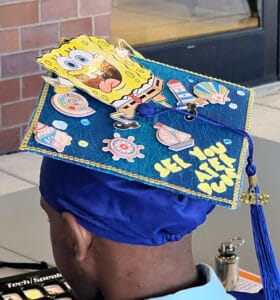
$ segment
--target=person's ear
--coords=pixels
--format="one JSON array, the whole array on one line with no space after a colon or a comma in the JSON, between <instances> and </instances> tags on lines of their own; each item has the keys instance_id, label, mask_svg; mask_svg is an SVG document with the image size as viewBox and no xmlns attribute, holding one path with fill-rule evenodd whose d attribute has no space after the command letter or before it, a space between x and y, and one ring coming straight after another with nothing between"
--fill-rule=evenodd
<instances>
[{"instance_id":1,"label":"person's ear","mask_svg":"<svg viewBox=\"0 0 280 300\"><path fill-rule=\"evenodd\" d=\"M71 213L67 212L63 212L62 215L63 220L64 220L69 228L74 240L74 247L76 258L80 261L84 260L87 254L92 242L92 237L91 233L78 223L76 219Z\"/></svg>"}]
</instances>

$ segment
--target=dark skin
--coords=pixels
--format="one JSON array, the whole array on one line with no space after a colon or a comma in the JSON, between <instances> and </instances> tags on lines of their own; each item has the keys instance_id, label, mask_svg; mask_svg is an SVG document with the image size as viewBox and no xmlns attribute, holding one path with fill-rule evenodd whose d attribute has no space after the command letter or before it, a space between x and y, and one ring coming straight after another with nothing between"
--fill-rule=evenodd
<instances>
[{"instance_id":1,"label":"dark skin","mask_svg":"<svg viewBox=\"0 0 280 300\"><path fill-rule=\"evenodd\" d=\"M48 205L44 199L41 199L41 205L47 214L50 222L50 230L53 252L57 266L72 288L76 297L81 300L100 299L112 300L121 300L144 299L173 293L181 289L192 287L202 284L198 276L193 259L191 245L191 235L187 235L180 241L170 243L160 246L140 246L124 244L101 238L90 232L80 225L72 214L68 212L58 213Z\"/></svg>"}]
</instances>

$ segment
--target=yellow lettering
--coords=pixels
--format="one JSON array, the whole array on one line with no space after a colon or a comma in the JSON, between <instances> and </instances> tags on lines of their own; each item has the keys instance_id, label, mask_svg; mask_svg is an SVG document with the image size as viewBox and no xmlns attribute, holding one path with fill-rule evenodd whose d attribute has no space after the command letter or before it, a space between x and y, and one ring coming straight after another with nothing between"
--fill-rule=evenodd
<instances>
[{"instance_id":1,"label":"yellow lettering","mask_svg":"<svg viewBox=\"0 0 280 300\"><path fill-rule=\"evenodd\" d=\"M206 162L204 163L202 163L199 167L199 169L206 172L213 177L217 177L220 175L214 171L214 170L210 168L208 163Z\"/></svg>"},{"instance_id":2,"label":"yellow lettering","mask_svg":"<svg viewBox=\"0 0 280 300\"><path fill-rule=\"evenodd\" d=\"M212 158L208 160L211 166L217 171L222 171L226 169L226 166L222 165L221 164L219 160L218 161L218 157L214 157L216 158Z\"/></svg>"},{"instance_id":3,"label":"yellow lettering","mask_svg":"<svg viewBox=\"0 0 280 300\"><path fill-rule=\"evenodd\" d=\"M219 154L219 157L229 168L233 168L233 163L237 160L230 157L226 154L221 154L220 156Z\"/></svg>"},{"instance_id":4,"label":"yellow lettering","mask_svg":"<svg viewBox=\"0 0 280 300\"><path fill-rule=\"evenodd\" d=\"M203 150L203 151L196 147L191 151L189 153L204 161L206 161L199 165L199 170L196 170L195 173L200 183L197 185L198 189L210 195L214 192L218 193L222 193L226 192L228 186L234 186L234 180L232 179L238 178L236 171L233 165L236 161L236 159L229 157L226 153L227 149L221 142L217 142L216 144L209 147ZM219 182L212 182L214 178L218 178Z\"/></svg>"},{"instance_id":5,"label":"yellow lettering","mask_svg":"<svg viewBox=\"0 0 280 300\"><path fill-rule=\"evenodd\" d=\"M194 147L193 150L189 151L189 154L194 156L198 158L200 160L206 160L207 158L200 149L199 147Z\"/></svg>"},{"instance_id":6,"label":"yellow lettering","mask_svg":"<svg viewBox=\"0 0 280 300\"><path fill-rule=\"evenodd\" d=\"M215 156L215 154L210 148L206 148L204 151L204 153L207 157L211 157Z\"/></svg>"},{"instance_id":7,"label":"yellow lettering","mask_svg":"<svg viewBox=\"0 0 280 300\"><path fill-rule=\"evenodd\" d=\"M212 195L212 190L209 184L207 183L201 183L197 186L198 188L198 189L205 193L209 195Z\"/></svg>"},{"instance_id":8,"label":"yellow lettering","mask_svg":"<svg viewBox=\"0 0 280 300\"><path fill-rule=\"evenodd\" d=\"M167 158L168 159L161 160L161 163L168 169L172 172L174 172L172 173L178 172L182 170L181 166L180 168L176 163L171 163L171 159Z\"/></svg>"},{"instance_id":9,"label":"yellow lettering","mask_svg":"<svg viewBox=\"0 0 280 300\"><path fill-rule=\"evenodd\" d=\"M170 174L170 170L167 170L169 169L163 167L160 163L155 163L154 165L154 169L160 173L159 175L161 178L165 178L166 177Z\"/></svg>"},{"instance_id":10,"label":"yellow lettering","mask_svg":"<svg viewBox=\"0 0 280 300\"><path fill-rule=\"evenodd\" d=\"M211 183L211 186L212 190L218 193L222 193L226 191L227 189L225 183L222 181L221 180L219 184L215 182Z\"/></svg>"},{"instance_id":11,"label":"yellow lettering","mask_svg":"<svg viewBox=\"0 0 280 300\"><path fill-rule=\"evenodd\" d=\"M234 184L234 182L231 178L224 174L225 175L221 175L220 177L223 182L228 186L233 186Z\"/></svg>"},{"instance_id":12,"label":"yellow lettering","mask_svg":"<svg viewBox=\"0 0 280 300\"><path fill-rule=\"evenodd\" d=\"M205 180L208 181L212 179L214 177L206 173L201 172L197 170L195 170L195 173L197 177L200 182L204 182Z\"/></svg>"},{"instance_id":13,"label":"yellow lettering","mask_svg":"<svg viewBox=\"0 0 280 300\"><path fill-rule=\"evenodd\" d=\"M175 173L181 171L182 169L181 167L176 164L178 163L173 163L172 164L171 159L167 158L168 159L161 160L161 162L159 163L155 163L154 166L155 170L159 172L160 173L160 177L165 178L163 177L167 177L170 173L170 172Z\"/></svg>"},{"instance_id":14,"label":"yellow lettering","mask_svg":"<svg viewBox=\"0 0 280 300\"><path fill-rule=\"evenodd\" d=\"M221 142L217 142L216 145L217 146L210 146L210 149L215 153L219 155L225 153L227 149L226 148Z\"/></svg>"},{"instance_id":15,"label":"yellow lettering","mask_svg":"<svg viewBox=\"0 0 280 300\"><path fill-rule=\"evenodd\" d=\"M187 163L182 160L178 155L179 154L174 154L172 157L174 161L180 165L183 169L186 169L190 167L192 165L189 163Z\"/></svg>"},{"instance_id":16,"label":"yellow lettering","mask_svg":"<svg viewBox=\"0 0 280 300\"><path fill-rule=\"evenodd\" d=\"M228 177L233 178L238 178L238 176L235 171L235 169L232 169L229 168L225 169L225 172Z\"/></svg>"}]
</instances>

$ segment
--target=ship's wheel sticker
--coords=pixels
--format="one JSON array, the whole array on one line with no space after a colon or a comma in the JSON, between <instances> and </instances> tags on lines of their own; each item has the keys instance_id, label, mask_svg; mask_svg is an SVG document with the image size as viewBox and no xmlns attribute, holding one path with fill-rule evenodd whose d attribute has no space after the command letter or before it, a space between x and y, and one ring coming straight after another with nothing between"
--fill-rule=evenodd
<instances>
[{"instance_id":1,"label":"ship's wheel sticker","mask_svg":"<svg viewBox=\"0 0 280 300\"><path fill-rule=\"evenodd\" d=\"M107 146L102 148L102 151L107 152L111 152L113 155L113 160L118 160L121 158L125 159L129 162L134 162L134 158L138 157L139 158L145 158L144 154L140 153L140 150L146 148L142 145L136 145L134 142L135 138L132 136L127 137L129 138L122 138L119 133L114 133L114 138L112 139L104 139L103 142L108 144L107 145Z\"/></svg>"}]
</instances>

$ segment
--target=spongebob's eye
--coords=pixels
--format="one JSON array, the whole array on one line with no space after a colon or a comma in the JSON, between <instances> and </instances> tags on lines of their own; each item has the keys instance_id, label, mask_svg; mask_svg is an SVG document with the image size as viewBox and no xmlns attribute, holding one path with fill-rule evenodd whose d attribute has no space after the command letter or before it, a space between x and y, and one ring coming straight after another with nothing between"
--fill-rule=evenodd
<instances>
[{"instance_id":1,"label":"spongebob's eye","mask_svg":"<svg viewBox=\"0 0 280 300\"><path fill-rule=\"evenodd\" d=\"M70 71L73 70L81 70L82 68L82 66L70 58L68 57L59 57L58 59L57 57L57 62L63 69L70 70Z\"/></svg>"},{"instance_id":2,"label":"spongebob's eye","mask_svg":"<svg viewBox=\"0 0 280 300\"><path fill-rule=\"evenodd\" d=\"M69 57L73 60L80 64L85 65L87 65L91 63L93 58L92 54L89 53L85 51L79 50L73 50L69 52Z\"/></svg>"}]
</instances>

